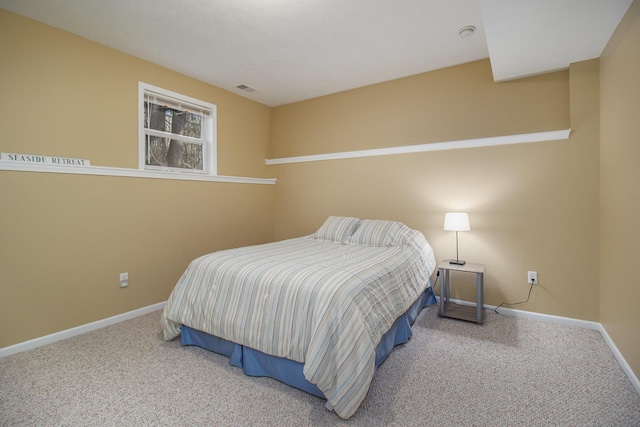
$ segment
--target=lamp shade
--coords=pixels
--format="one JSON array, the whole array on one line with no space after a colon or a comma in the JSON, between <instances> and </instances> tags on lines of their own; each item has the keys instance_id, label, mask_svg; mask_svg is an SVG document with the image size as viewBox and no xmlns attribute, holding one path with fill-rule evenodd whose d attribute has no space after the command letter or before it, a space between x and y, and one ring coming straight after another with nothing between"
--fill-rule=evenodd
<instances>
[{"instance_id":1,"label":"lamp shade","mask_svg":"<svg viewBox=\"0 0 640 427\"><path fill-rule=\"evenodd\" d=\"M468 215L467 213L446 213L445 217L444 226L444 230L449 231L470 231L470 225Z\"/></svg>"}]
</instances>

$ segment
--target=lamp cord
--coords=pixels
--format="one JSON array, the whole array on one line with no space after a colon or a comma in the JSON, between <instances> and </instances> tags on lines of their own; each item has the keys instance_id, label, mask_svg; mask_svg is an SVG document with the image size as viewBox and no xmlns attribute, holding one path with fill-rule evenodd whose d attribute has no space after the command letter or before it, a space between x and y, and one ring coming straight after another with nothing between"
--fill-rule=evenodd
<instances>
[{"instance_id":1,"label":"lamp cord","mask_svg":"<svg viewBox=\"0 0 640 427\"><path fill-rule=\"evenodd\" d=\"M439 298L439 294L436 293L436 286L438 282L439 276L439 269L436 269L436 277L434 282L431 286L434 296L438 296Z\"/></svg>"},{"instance_id":2,"label":"lamp cord","mask_svg":"<svg viewBox=\"0 0 640 427\"><path fill-rule=\"evenodd\" d=\"M527 299L523 301L512 303L503 302L498 306L493 309L493 310L496 314L500 314L498 311L499 307L500 308L504 305L516 305L523 304L529 301L532 290L535 283L536 282L532 282L528 293ZM438 282L439 278L439 274L440 272L438 269L436 273L436 278L433 284L432 283L432 288L434 295L440 297L440 295L436 293L436 286Z\"/></svg>"},{"instance_id":3,"label":"lamp cord","mask_svg":"<svg viewBox=\"0 0 640 427\"><path fill-rule=\"evenodd\" d=\"M508 303L504 302L502 303L493 310L495 313L500 314L497 310L504 305L516 305L525 303L529 301L532 290L535 283L535 282L532 281L528 294L527 298L526 300L514 303Z\"/></svg>"}]
</instances>

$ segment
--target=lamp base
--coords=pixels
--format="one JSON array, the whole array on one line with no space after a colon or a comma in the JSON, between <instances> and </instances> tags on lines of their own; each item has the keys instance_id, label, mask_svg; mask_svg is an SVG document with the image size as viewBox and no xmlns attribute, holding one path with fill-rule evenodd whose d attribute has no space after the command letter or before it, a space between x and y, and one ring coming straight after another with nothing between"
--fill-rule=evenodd
<instances>
[{"instance_id":1,"label":"lamp base","mask_svg":"<svg viewBox=\"0 0 640 427\"><path fill-rule=\"evenodd\" d=\"M450 265L451 264L458 265L465 265L466 263L466 261L460 260L449 260Z\"/></svg>"}]
</instances>

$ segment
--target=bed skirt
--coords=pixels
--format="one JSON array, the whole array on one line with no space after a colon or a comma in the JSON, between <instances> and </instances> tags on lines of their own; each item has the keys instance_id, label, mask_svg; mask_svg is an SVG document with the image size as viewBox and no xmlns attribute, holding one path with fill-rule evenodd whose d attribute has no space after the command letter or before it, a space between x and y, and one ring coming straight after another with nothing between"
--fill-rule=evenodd
<instances>
[{"instance_id":1,"label":"bed skirt","mask_svg":"<svg viewBox=\"0 0 640 427\"><path fill-rule=\"evenodd\" d=\"M280 381L286 384L322 398L327 399L322 391L315 385L306 380L303 373L303 363L275 356L268 355L257 350L231 342L198 330L182 325L181 330L181 345L195 345L217 353L225 355L230 358L229 364L243 369L245 374L251 376L266 376ZM376 368L384 362L395 346L406 343L413 335L411 327L422 309L428 305L437 303L431 286L429 286L403 315L397 318L391 327L382 337L376 348L376 357L375 364Z\"/></svg>"}]
</instances>

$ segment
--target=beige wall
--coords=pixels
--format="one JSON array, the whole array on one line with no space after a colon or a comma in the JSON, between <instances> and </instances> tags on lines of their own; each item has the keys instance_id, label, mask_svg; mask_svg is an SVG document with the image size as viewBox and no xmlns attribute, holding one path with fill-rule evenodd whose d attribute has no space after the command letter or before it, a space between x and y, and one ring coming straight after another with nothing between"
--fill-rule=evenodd
<instances>
[{"instance_id":1,"label":"beige wall","mask_svg":"<svg viewBox=\"0 0 640 427\"><path fill-rule=\"evenodd\" d=\"M328 214L399 220L424 232L440 260L456 255L454 234L442 230L445 211L469 211L472 231L460 235L460 258L487 265L485 299L490 305L524 300L528 294L527 270L537 270L540 279L528 303L517 307L524 310L598 321L598 62L591 61L577 65L570 70L506 83L493 84L488 60L478 62L276 108L273 113L271 154L273 158L403 145L574 128L569 140L352 159L300 163L272 166L279 181L276 190L276 239L312 232ZM472 277L462 277L463 285L454 290L454 297L474 301ZM579 108L569 108L572 102L580 103Z\"/></svg>"},{"instance_id":2,"label":"beige wall","mask_svg":"<svg viewBox=\"0 0 640 427\"><path fill-rule=\"evenodd\" d=\"M637 275L637 258L640 252L640 79L640 3L635 0L601 56L601 136L600 158L601 178L600 188L601 236L600 261L601 268L600 311L600 321L637 376L640 377L640 282Z\"/></svg>"},{"instance_id":3,"label":"beige wall","mask_svg":"<svg viewBox=\"0 0 640 427\"><path fill-rule=\"evenodd\" d=\"M166 300L187 263L196 256L224 248L273 240L275 186L261 185L0 171L0 348ZM0 9L0 126L3 130L0 151L84 158L99 166L138 168L137 103L138 80L217 104L218 113L218 173L227 175L267 177L265 160L269 134L270 108L163 68ZM119 272L130 272L130 286L119 289Z\"/></svg>"},{"instance_id":4,"label":"beige wall","mask_svg":"<svg viewBox=\"0 0 640 427\"><path fill-rule=\"evenodd\" d=\"M458 210L470 212L472 232L460 234L460 258L487 264L486 303L494 305L526 298L526 270L538 270L540 284L520 309L602 322L636 373L640 373L639 292L632 273L633 256L639 252L637 152L640 30L638 1L634 3L599 61L595 60L571 65L570 70L494 85L488 61L481 61L271 109L223 90L13 14L0 10L0 124L3 130L0 151L89 158L94 165L137 168L137 82L142 81L217 104L219 174L279 178L276 186L0 171L0 227L0 348L165 300L187 263L198 255L218 249L291 237L314 231L331 214L400 220L426 233L440 260L455 255L454 234L442 231L444 212ZM273 166L266 167L263 159L407 145L563 129L572 128L570 140ZM473 300L472 283L463 275L453 297ZM118 288L118 272L130 273L130 287Z\"/></svg>"}]
</instances>

